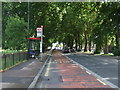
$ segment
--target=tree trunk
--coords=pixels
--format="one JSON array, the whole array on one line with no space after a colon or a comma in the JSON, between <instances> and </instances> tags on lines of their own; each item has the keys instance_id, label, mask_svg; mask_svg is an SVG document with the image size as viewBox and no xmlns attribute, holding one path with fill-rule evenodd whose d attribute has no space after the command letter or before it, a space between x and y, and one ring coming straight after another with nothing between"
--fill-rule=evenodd
<instances>
[{"instance_id":1,"label":"tree trunk","mask_svg":"<svg viewBox=\"0 0 120 90\"><path fill-rule=\"evenodd\" d=\"M78 46L77 43L77 39L75 39L75 43L76 47L75 45L76 51L78 49L77 46Z\"/></svg>"},{"instance_id":2,"label":"tree trunk","mask_svg":"<svg viewBox=\"0 0 120 90\"><path fill-rule=\"evenodd\" d=\"M83 45L81 43L81 50L82 52Z\"/></svg>"},{"instance_id":3,"label":"tree trunk","mask_svg":"<svg viewBox=\"0 0 120 90\"><path fill-rule=\"evenodd\" d=\"M65 47L65 43L63 41L63 50Z\"/></svg>"},{"instance_id":4,"label":"tree trunk","mask_svg":"<svg viewBox=\"0 0 120 90\"><path fill-rule=\"evenodd\" d=\"M115 33L116 41L116 45L117 49L120 49L120 38L118 32L116 35Z\"/></svg>"},{"instance_id":5,"label":"tree trunk","mask_svg":"<svg viewBox=\"0 0 120 90\"><path fill-rule=\"evenodd\" d=\"M85 43L84 52L87 52L87 44L88 40L87 33L86 30L84 34L85 34Z\"/></svg>"},{"instance_id":6,"label":"tree trunk","mask_svg":"<svg viewBox=\"0 0 120 90\"><path fill-rule=\"evenodd\" d=\"M79 46L78 44L79 48L80 52L82 48L81 49L82 46L79 42Z\"/></svg>"},{"instance_id":7,"label":"tree trunk","mask_svg":"<svg viewBox=\"0 0 120 90\"><path fill-rule=\"evenodd\" d=\"M98 44L96 44L96 48L94 53L96 54L100 54L101 50L101 46L98 42Z\"/></svg>"},{"instance_id":8,"label":"tree trunk","mask_svg":"<svg viewBox=\"0 0 120 90\"><path fill-rule=\"evenodd\" d=\"M106 34L105 41L105 45L104 54L108 54L108 36Z\"/></svg>"},{"instance_id":9,"label":"tree trunk","mask_svg":"<svg viewBox=\"0 0 120 90\"><path fill-rule=\"evenodd\" d=\"M80 33L78 33L78 41L79 51L81 51L81 46L80 37Z\"/></svg>"},{"instance_id":10,"label":"tree trunk","mask_svg":"<svg viewBox=\"0 0 120 90\"><path fill-rule=\"evenodd\" d=\"M71 40L70 45L70 49L74 48L73 47L73 40Z\"/></svg>"},{"instance_id":11,"label":"tree trunk","mask_svg":"<svg viewBox=\"0 0 120 90\"><path fill-rule=\"evenodd\" d=\"M89 41L89 50L91 53L91 38Z\"/></svg>"}]
</instances>

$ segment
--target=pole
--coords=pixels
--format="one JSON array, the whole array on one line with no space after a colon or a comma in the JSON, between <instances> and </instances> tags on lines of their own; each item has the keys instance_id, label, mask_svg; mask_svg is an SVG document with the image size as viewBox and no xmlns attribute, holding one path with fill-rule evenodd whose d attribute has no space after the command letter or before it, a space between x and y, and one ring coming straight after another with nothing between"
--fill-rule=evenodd
<instances>
[{"instance_id":1,"label":"pole","mask_svg":"<svg viewBox=\"0 0 120 90\"><path fill-rule=\"evenodd\" d=\"M29 5L29 0L28 1L28 31L29 29L29 9L30 3Z\"/></svg>"},{"instance_id":2,"label":"pole","mask_svg":"<svg viewBox=\"0 0 120 90\"><path fill-rule=\"evenodd\" d=\"M40 49L41 53L41 62L42 60L42 50L43 52L42 48L43 38L42 34L43 36L43 26L40 27L42 28L41 35L41 43L40 44L41 48L40 46L41 51Z\"/></svg>"}]
</instances>

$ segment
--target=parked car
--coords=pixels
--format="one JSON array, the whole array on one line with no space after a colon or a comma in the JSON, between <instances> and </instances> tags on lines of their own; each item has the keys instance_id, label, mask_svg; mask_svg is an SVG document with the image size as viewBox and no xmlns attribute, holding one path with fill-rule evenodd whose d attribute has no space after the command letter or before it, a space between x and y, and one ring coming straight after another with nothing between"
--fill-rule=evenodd
<instances>
[{"instance_id":1,"label":"parked car","mask_svg":"<svg viewBox=\"0 0 120 90\"><path fill-rule=\"evenodd\" d=\"M72 53L76 53L76 51L73 47L73 49L70 49L71 54Z\"/></svg>"},{"instance_id":2,"label":"parked car","mask_svg":"<svg viewBox=\"0 0 120 90\"><path fill-rule=\"evenodd\" d=\"M68 48L64 48L66 49L63 49L63 53L70 53L70 50Z\"/></svg>"}]
</instances>

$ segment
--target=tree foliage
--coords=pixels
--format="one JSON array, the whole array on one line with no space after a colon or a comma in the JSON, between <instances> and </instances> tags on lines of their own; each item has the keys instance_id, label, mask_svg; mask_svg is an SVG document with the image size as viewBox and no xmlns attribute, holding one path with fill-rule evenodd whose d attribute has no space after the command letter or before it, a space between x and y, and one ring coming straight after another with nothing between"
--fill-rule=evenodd
<instances>
[{"instance_id":1,"label":"tree foliage","mask_svg":"<svg viewBox=\"0 0 120 90\"><path fill-rule=\"evenodd\" d=\"M48 48L46 47L53 45L51 44L57 41L61 42L66 46L70 47L71 48L75 47L77 50L81 50L83 46L85 52L86 51L91 51L91 49L95 44L96 46L96 52L100 53L102 49L103 49L105 53L109 53L109 47L117 46L117 49L120 49L120 30L119 25L120 27L119 19L120 13L119 15L120 7L120 3L118 2L108 2L104 3L100 2L76 2L78 3L72 2L42 2L38 3L34 2L30 2L30 9L29 13L30 17L30 29L28 33L27 31L27 37L34 36L36 35L36 28L41 26L39 25L44 25L44 42L43 44L44 48ZM24 18L25 22L27 22L27 18L28 12L27 7L28 4L24 2L25 3L14 3L8 2L10 3L3 3L3 15L5 15L5 13L8 17L3 17L3 21L5 22L9 19L7 18L13 16L17 15L21 18ZM5 30L5 25L3 25L3 30ZM7 38L5 41L7 42Z\"/></svg>"},{"instance_id":2,"label":"tree foliage","mask_svg":"<svg viewBox=\"0 0 120 90\"><path fill-rule=\"evenodd\" d=\"M26 35L27 37L27 35L25 27L26 27L26 23L25 23L24 19L17 16L16 17L12 17L8 18L6 27L5 31L6 41L5 43L7 48L12 49L18 50L23 49L24 49L25 46L26 48L27 40Z\"/></svg>"}]
</instances>

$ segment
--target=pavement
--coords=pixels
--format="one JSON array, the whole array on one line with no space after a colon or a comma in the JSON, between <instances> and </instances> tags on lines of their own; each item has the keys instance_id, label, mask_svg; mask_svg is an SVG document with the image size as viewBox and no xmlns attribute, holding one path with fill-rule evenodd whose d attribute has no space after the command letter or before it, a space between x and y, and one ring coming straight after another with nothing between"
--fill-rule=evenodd
<instances>
[{"instance_id":1,"label":"pavement","mask_svg":"<svg viewBox=\"0 0 120 90\"><path fill-rule=\"evenodd\" d=\"M8 70L1 73L0 74L1 75L0 78L2 78L2 82L1 80L0 83L2 83L2 88L28 88L28 87L38 72L41 68L47 57L47 55L45 54L43 54L43 58L42 62L40 59L31 59L26 62L20 64Z\"/></svg>"},{"instance_id":2,"label":"pavement","mask_svg":"<svg viewBox=\"0 0 120 90\"><path fill-rule=\"evenodd\" d=\"M67 54L68 57L80 64L87 68L95 73L96 73L100 76L104 78L102 79L109 81L115 85L118 86L118 61L116 57L110 56L93 55L91 55L84 53L78 53L76 54Z\"/></svg>"},{"instance_id":3,"label":"pavement","mask_svg":"<svg viewBox=\"0 0 120 90\"><path fill-rule=\"evenodd\" d=\"M105 88L104 90L116 90L98 78L88 71L77 64L75 63L64 55L63 55L59 52L58 51L54 51L53 56L48 64L48 65L47 69L45 73L42 77L41 79L43 80L39 80L36 86L36 88L96 88L96 89L93 90L97 90L97 88L101 88ZM102 90L104 89L100 89Z\"/></svg>"}]
</instances>

